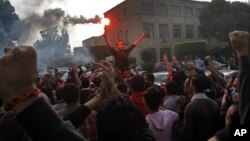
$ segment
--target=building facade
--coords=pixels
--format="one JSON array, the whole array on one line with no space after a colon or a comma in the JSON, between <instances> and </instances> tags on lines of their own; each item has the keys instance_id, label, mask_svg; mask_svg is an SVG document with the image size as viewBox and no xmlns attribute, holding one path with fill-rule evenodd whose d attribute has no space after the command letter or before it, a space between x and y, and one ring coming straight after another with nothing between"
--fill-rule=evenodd
<instances>
[{"instance_id":1,"label":"building facade","mask_svg":"<svg viewBox=\"0 0 250 141\"><path fill-rule=\"evenodd\" d=\"M110 25L106 28L106 32L110 41L115 45L116 41L120 39L124 40L127 46L133 43L133 42L143 31L147 32L147 35L139 45L131 52L130 57L136 58L136 62L140 64L143 62L140 54L142 50L148 48L155 52L156 60L160 62L161 54L166 53L171 54L171 49L172 44L184 41L191 40L195 40L200 39L199 26L199 15L202 9L207 3L189 0L126 0L103 14L110 19ZM89 39L83 42L93 42Z\"/></svg>"}]
</instances>

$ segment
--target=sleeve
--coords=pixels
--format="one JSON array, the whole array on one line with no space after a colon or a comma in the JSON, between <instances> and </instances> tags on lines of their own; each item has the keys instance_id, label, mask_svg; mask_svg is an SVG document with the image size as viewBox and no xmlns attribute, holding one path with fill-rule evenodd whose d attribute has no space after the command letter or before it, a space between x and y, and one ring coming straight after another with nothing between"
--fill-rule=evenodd
<instances>
[{"instance_id":1,"label":"sleeve","mask_svg":"<svg viewBox=\"0 0 250 141\"><path fill-rule=\"evenodd\" d=\"M112 55L115 55L116 54L116 50L112 47L109 47L109 49Z\"/></svg>"},{"instance_id":2,"label":"sleeve","mask_svg":"<svg viewBox=\"0 0 250 141\"><path fill-rule=\"evenodd\" d=\"M81 124L86 118L90 113L90 109L84 105L81 106L77 108L77 109L63 117L64 120L68 120L73 124L75 128L79 128L79 127Z\"/></svg>"},{"instance_id":3,"label":"sleeve","mask_svg":"<svg viewBox=\"0 0 250 141\"><path fill-rule=\"evenodd\" d=\"M245 125L248 124L249 126L250 122L250 89L249 85L250 81L250 57L248 56L242 56L239 61L240 70L239 87L239 106L240 118L241 124Z\"/></svg>"},{"instance_id":4,"label":"sleeve","mask_svg":"<svg viewBox=\"0 0 250 141\"><path fill-rule=\"evenodd\" d=\"M132 51L135 47L136 45L133 44L129 46L129 49L128 47L126 51L128 52L128 53Z\"/></svg>"},{"instance_id":5,"label":"sleeve","mask_svg":"<svg viewBox=\"0 0 250 141\"><path fill-rule=\"evenodd\" d=\"M67 141L69 140L74 141L86 141L86 139L82 138L76 131L74 127L68 122L63 121L61 118L59 118L49 105L41 98L39 99L33 103L23 111L17 115L17 119L18 121L22 126L25 130L28 135L30 136L33 141L50 141L54 140Z\"/></svg>"}]
</instances>

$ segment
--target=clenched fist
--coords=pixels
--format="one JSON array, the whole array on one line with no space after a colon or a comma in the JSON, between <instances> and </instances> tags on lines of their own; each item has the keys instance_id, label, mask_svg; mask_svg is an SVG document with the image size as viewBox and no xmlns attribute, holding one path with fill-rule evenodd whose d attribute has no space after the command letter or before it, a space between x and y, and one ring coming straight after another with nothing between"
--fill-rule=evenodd
<instances>
[{"instance_id":1,"label":"clenched fist","mask_svg":"<svg viewBox=\"0 0 250 141\"><path fill-rule=\"evenodd\" d=\"M0 59L0 98L4 101L2 102L7 103L9 102L15 98L19 97L35 88L35 82L37 75L37 56L36 52L33 47L27 46L18 46L20 47L10 48L5 48L4 53L5 51L5 55Z\"/></svg>"},{"instance_id":2,"label":"clenched fist","mask_svg":"<svg viewBox=\"0 0 250 141\"><path fill-rule=\"evenodd\" d=\"M248 55L249 39L249 33L245 31L234 31L230 33L229 32L229 37L231 41L232 46L236 49L237 54L239 58L243 55Z\"/></svg>"}]
</instances>

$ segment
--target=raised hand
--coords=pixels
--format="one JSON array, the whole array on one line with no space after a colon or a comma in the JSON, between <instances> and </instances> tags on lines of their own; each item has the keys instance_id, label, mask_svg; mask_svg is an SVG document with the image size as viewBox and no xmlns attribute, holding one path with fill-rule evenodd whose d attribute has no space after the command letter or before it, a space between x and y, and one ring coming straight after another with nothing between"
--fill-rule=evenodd
<instances>
[{"instance_id":1,"label":"raised hand","mask_svg":"<svg viewBox=\"0 0 250 141\"><path fill-rule=\"evenodd\" d=\"M238 56L238 58L239 58L244 55L248 55L249 39L249 33L245 31L234 31L230 33L229 32L229 37L232 45L236 50L236 52Z\"/></svg>"},{"instance_id":2,"label":"raised hand","mask_svg":"<svg viewBox=\"0 0 250 141\"><path fill-rule=\"evenodd\" d=\"M101 92L105 95L106 95L110 94L112 90L116 88L115 81L114 82L115 76L115 74L114 69L111 64L105 61L100 61L102 62L96 63L96 67L97 67L96 71L102 80L101 88ZM118 90L117 92L119 93Z\"/></svg>"},{"instance_id":3,"label":"raised hand","mask_svg":"<svg viewBox=\"0 0 250 141\"><path fill-rule=\"evenodd\" d=\"M5 104L13 100L14 99L19 97L35 88L35 82L37 75L37 55L33 47L27 46L18 46L20 47L12 48L7 48L4 50L5 54L0 60L0 96L3 101Z\"/></svg>"}]
</instances>

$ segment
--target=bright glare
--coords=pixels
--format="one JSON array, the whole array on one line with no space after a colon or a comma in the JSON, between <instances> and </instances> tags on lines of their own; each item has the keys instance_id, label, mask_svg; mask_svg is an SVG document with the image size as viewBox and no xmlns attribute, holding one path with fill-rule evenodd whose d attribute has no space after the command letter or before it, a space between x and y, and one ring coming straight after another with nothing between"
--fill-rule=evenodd
<instances>
[{"instance_id":1,"label":"bright glare","mask_svg":"<svg viewBox=\"0 0 250 141\"><path fill-rule=\"evenodd\" d=\"M101 24L106 25L104 26L108 26L110 24L110 20L107 18L102 18L101 20Z\"/></svg>"}]
</instances>

